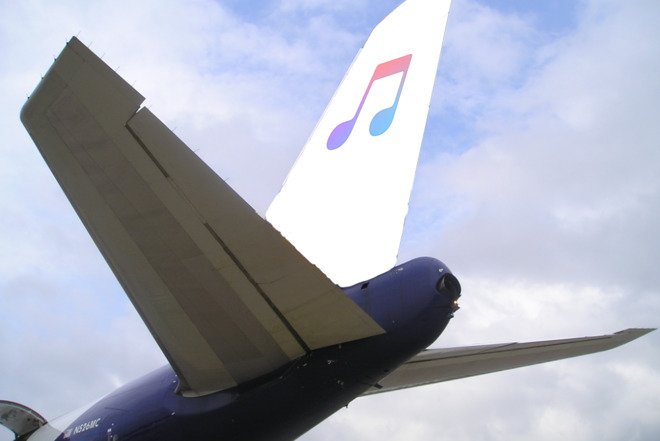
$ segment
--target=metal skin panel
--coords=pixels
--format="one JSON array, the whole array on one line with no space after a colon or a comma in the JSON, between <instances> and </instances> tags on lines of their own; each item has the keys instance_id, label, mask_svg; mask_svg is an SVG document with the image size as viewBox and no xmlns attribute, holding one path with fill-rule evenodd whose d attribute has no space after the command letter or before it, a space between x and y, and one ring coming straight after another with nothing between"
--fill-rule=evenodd
<instances>
[{"instance_id":1,"label":"metal skin panel","mask_svg":"<svg viewBox=\"0 0 660 441\"><path fill-rule=\"evenodd\" d=\"M180 378L180 393L201 395L241 384L266 374L314 349L380 334L383 330L315 267L304 258L148 110L138 109L143 98L74 37L53 65L22 110L21 118L77 213Z\"/></svg>"}]
</instances>

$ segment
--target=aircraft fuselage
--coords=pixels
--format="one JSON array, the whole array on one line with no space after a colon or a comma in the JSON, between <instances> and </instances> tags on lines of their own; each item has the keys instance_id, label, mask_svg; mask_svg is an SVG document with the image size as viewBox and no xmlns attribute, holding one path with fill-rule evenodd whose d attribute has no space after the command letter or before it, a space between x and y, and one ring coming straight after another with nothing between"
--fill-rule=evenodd
<instances>
[{"instance_id":1,"label":"aircraft fuselage","mask_svg":"<svg viewBox=\"0 0 660 441\"><path fill-rule=\"evenodd\" d=\"M178 381L174 370L168 365L124 386L100 400L73 420L55 431L49 425L41 429L30 439L69 439L77 441L180 440L293 440L372 387L378 387L377 382L404 362L424 349L442 333L457 307L455 302L460 292L460 286L447 267L436 259L420 258L401 265L369 281L345 289L346 294L371 316L387 332L381 335L313 351L268 375L238 387L199 397L184 397L176 393ZM50 424L57 427L57 420Z\"/></svg>"}]
</instances>

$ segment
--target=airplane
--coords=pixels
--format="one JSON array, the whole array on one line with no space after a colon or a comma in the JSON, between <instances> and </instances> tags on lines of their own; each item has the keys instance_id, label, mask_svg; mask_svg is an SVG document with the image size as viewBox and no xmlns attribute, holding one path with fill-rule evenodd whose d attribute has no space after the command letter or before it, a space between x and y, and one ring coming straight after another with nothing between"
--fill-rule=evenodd
<instances>
[{"instance_id":1,"label":"airplane","mask_svg":"<svg viewBox=\"0 0 660 441\"><path fill-rule=\"evenodd\" d=\"M630 329L609 335L542 342L503 344L426 350L444 330L458 308L461 285L445 263L425 256L396 266L396 256L422 138L450 1L407 0L376 27L356 58L291 171L264 220L147 109L140 106L144 98L76 38L71 39L20 112L24 125L100 250L170 363L71 414L49 421L25 405L0 401L0 421L21 440L108 440L193 439L294 440L357 397L497 371L610 349L646 334L650 329Z\"/></svg>"}]
</instances>

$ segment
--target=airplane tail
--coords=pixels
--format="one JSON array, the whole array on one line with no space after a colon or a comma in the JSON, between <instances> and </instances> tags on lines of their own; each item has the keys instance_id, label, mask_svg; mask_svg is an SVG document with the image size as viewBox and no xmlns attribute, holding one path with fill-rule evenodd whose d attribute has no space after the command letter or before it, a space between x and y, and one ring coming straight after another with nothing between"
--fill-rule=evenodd
<instances>
[{"instance_id":1,"label":"airplane tail","mask_svg":"<svg viewBox=\"0 0 660 441\"><path fill-rule=\"evenodd\" d=\"M336 283L346 286L371 278L389 269L395 264L426 121L451 0L408 0L384 19L373 31L344 78L267 213L267 219L307 258Z\"/></svg>"}]
</instances>

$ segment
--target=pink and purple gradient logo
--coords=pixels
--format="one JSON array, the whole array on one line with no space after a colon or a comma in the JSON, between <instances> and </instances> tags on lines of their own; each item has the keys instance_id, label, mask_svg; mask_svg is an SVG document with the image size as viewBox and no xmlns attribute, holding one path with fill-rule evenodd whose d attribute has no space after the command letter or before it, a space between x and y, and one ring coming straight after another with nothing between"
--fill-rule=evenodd
<instances>
[{"instance_id":1,"label":"pink and purple gradient logo","mask_svg":"<svg viewBox=\"0 0 660 441\"><path fill-rule=\"evenodd\" d=\"M337 125L331 133L327 142L327 150L334 150L342 146L347 140L351 133L374 81L383 78L400 73L402 74L397 94L392 106L379 111L373 118L370 124L369 131L372 136L377 136L382 134L387 131L392 123L397 108L412 56L412 53L402 57L385 62L380 64L376 67L353 118Z\"/></svg>"}]
</instances>

